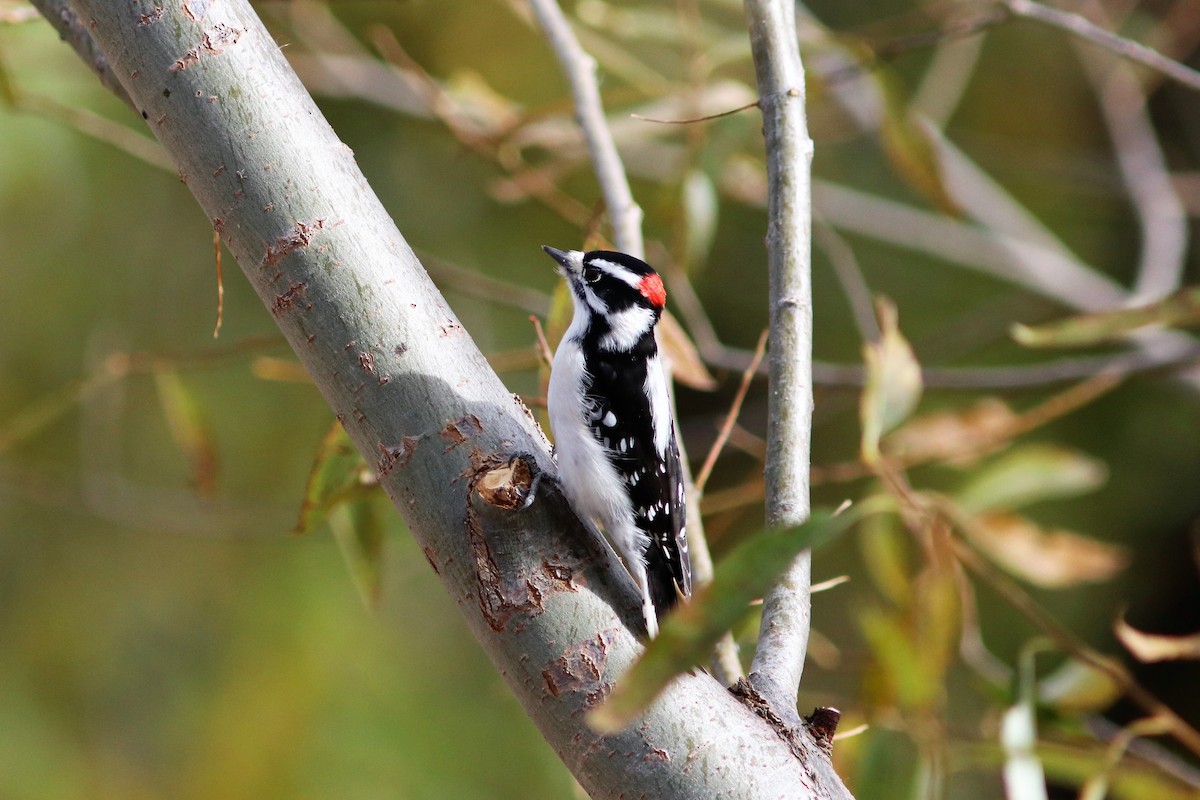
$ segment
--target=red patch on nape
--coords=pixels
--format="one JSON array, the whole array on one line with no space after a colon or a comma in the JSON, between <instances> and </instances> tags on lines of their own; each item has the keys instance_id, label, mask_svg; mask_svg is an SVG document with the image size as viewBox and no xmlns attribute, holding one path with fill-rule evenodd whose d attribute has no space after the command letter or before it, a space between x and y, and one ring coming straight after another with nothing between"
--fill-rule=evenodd
<instances>
[{"instance_id":1,"label":"red patch on nape","mask_svg":"<svg viewBox=\"0 0 1200 800\"><path fill-rule=\"evenodd\" d=\"M651 274L646 276L639 282L638 287L642 295L656 307L660 308L664 307L666 298L665 288L659 274Z\"/></svg>"}]
</instances>

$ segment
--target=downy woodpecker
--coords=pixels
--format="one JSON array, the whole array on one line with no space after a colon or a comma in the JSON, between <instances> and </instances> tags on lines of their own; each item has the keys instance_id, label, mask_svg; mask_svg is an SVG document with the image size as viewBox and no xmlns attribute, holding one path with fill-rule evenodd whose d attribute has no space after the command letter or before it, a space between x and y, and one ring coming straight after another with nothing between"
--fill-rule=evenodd
<instances>
[{"instance_id":1,"label":"downy woodpecker","mask_svg":"<svg viewBox=\"0 0 1200 800\"><path fill-rule=\"evenodd\" d=\"M547 246L544 250L557 261L571 291L575 315L554 356L548 392L549 419L553 430L561 486L578 515L586 522L599 523L641 591L643 613L650 638L657 634L658 619L682 597L690 596L691 574L685 531L685 496L667 386L653 332L665 305L665 290L659 274L638 258L614 251L563 251Z\"/></svg>"}]
</instances>

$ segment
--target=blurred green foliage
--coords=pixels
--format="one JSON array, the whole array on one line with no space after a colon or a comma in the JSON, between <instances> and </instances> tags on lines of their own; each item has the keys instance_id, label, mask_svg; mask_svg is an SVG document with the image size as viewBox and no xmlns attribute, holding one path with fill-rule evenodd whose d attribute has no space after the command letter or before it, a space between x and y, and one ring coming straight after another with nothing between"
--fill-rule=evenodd
<instances>
[{"instance_id":1,"label":"blurred green foliage","mask_svg":"<svg viewBox=\"0 0 1200 800\"><path fill-rule=\"evenodd\" d=\"M226 257L224 324L215 342L216 290L211 228L176 175L107 142L146 144L143 124L104 91L45 23L0 23L0 65L14 93L0 108L0 796L7 798L569 797L573 782L487 662L399 521L379 497L333 524L353 566L348 571L328 525L294 537L310 467L332 420L318 393L286 370L289 355L269 316ZM545 318L556 280L537 245L579 246L599 197L573 128L566 82L520 3L262 3L257 7L415 249L455 268L536 292L517 304L434 270L456 312L514 392L540 394L529 303ZM860 800L937 787L948 797L1001 797L998 715L1014 701L1004 671L1038 632L989 586L974 583L979 630L1000 674L958 660L954 630L963 611L945 567L929 568L931 549L888 515L820 551L814 579L851 575L851 583L814 597L815 641L800 704L840 707L844 729L869 721L869 732L836 744L837 765ZM754 99L739 2L684 0L672 5L586 0L571 5L584 44L600 59L603 91L646 218L650 260L668 269L668 286L686 272L722 344L750 348L765 324L765 214L754 191L764 168L755 109L686 127L631 121L629 111L679 120L725 110ZM1200 628L1194 524L1200 505L1200 428L1196 391L1157 373L1139 376L1025 437L1107 467L1107 481L1098 492L1044 491L1028 509L1032 540L1061 527L1125 549L1130 565L1110 580L1027 590L1067 628L1103 652L1120 653L1110 627L1123 608L1137 628L1176 634ZM1064 33L1012 21L990 27L943 129L950 140L1096 271L1128 284L1136 272L1140 234L1093 89ZM816 176L935 214L955 215L915 101L949 47L891 47L914 33L938 32L964 10L898 2L868 8L822 1L804 27ZM1033 364L1054 356L1023 351L1006 336L1011 324L1063 317L1068 310L1022 287L955 266L953 259L842 231L868 288L896 302L902 331L923 367ZM711 483L706 524L718 558L761 527L761 447L767 392L757 383ZM1195 95L1145 76L1156 135L1188 209L1200 150ZM826 248L813 255L817 358L858 365L864 344ZM1103 767L1103 745L1084 734L1081 712L1046 703L1040 727L1049 779L1074 788ZM856 387L818 385L815 465L854 464L859 446ZM736 366L714 358L717 392L679 391L685 439L696 465L710 446L738 381ZM971 495L992 472L940 457L913 462L907 477L919 491ZM1200 722L1195 665L1136 668L1137 677L1194 724ZM1016 415L1062 388L951 390L927 385L920 412L963 410L983 396L1001 394ZM379 98L412 82L442 92L457 116L391 108ZM817 505L879 494L866 470L816 484ZM1119 766L1111 785L1178 788L1144 759ZM365 79L332 79L322 55L380 68ZM1132 8L1128 29L1151 32L1162 21L1151 6ZM347 548L347 527L366 519L381 527ZM541 179L556 187L543 201L529 195ZM1071 663L1060 653L1044 656L1047 672ZM1180 37L1171 52L1185 59L1196 42ZM1126 723L1136 710L1117 705L1111 718ZM704 350L693 319L671 303ZM853 80L873 63L878 80ZM1190 254L1184 279L1200 277Z\"/></svg>"}]
</instances>

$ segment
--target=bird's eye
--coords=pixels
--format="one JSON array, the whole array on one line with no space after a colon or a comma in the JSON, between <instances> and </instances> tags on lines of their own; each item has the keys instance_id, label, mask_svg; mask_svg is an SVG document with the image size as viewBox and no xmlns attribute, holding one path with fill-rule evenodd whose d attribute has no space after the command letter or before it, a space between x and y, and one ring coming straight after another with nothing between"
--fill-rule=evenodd
<instances>
[{"instance_id":1,"label":"bird's eye","mask_svg":"<svg viewBox=\"0 0 1200 800\"><path fill-rule=\"evenodd\" d=\"M600 280L601 276L600 270L593 268L586 268L584 271L584 278L587 283L594 284Z\"/></svg>"}]
</instances>

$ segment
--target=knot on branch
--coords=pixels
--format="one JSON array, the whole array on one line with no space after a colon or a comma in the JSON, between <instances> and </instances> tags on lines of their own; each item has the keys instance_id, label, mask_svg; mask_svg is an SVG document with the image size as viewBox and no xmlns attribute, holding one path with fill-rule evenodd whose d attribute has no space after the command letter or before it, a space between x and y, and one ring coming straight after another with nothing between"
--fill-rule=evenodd
<instances>
[{"instance_id":1,"label":"knot on branch","mask_svg":"<svg viewBox=\"0 0 1200 800\"><path fill-rule=\"evenodd\" d=\"M466 526L475 568L479 607L483 616L494 631L504 633L515 618L521 620L515 631L520 632L526 622L544 612L544 600L553 593L577 591L576 578L580 566L573 559L557 553L546 553L537 558L530 557L534 525L527 531L528 521L518 522L510 513L531 507L543 474L531 455L523 453L512 456L491 455L480 459L472 470L468 491Z\"/></svg>"},{"instance_id":2,"label":"knot on branch","mask_svg":"<svg viewBox=\"0 0 1200 800\"><path fill-rule=\"evenodd\" d=\"M518 455L503 463L492 462L484 464L473 480L473 490L483 500L489 504L503 510L514 511L526 508L532 504L541 475L536 466L529 461L527 456Z\"/></svg>"},{"instance_id":3,"label":"knot on branch","mask_svg":"<svg viewBox=\"0 0 1200 800\"><path fill-rule=\"evenodd\" d=\"M817 744L827 751L831 751L833 738L840 720L841 714L838 709L830 707L821 708L814 708L811 715L804 718L804 722Z\"/></svg>"}]
</instances>

